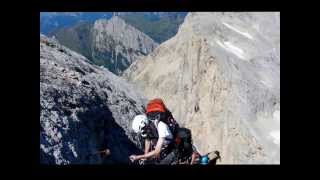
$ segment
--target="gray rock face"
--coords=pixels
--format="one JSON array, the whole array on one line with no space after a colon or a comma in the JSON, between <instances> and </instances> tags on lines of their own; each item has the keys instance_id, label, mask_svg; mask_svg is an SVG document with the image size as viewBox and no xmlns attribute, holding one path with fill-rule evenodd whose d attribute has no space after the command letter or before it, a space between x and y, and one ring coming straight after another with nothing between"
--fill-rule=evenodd
<instances>
[{"instance_id":1,"label":"gray rock face","mask_svg":"<svg viewBox=\"0 0 320 180\"><path fill-rule=\"evenodd\" d=\"M128 163L128 157L130 154L140 152L141 146L136 136L130 130L130 123L134 116L143 112L143 107L145 101L140 94L135 91L132 86L119 77L105 69L94 65L84 57L60 45L54 40L41 35L40 40L40 152L40 162L46 164L84 164L117 163ZM99 156L89 156L90 154L105 148L109 148L111 152L110 156L104 159Z\"/></svg>"},{"instance_id":2,"label":"gray rock face","mask_svg":"<svg viewBox=\"0 0 320 180\"><path fill-rule=\"evenodd\" d=\"M273 12L257 13L216 13L202 12L200 13L188 13L176 36L163 43L152 53L145 58L133 63L123 76L138 85L148 98L161 97L179 123L191 129L194 141L200 152L204 153L214 150L220 150L223 164L241 164L280 163L280 13Z\"/></svg>"},{"instance_id":3,"label":"gray rock face","mask_svg":"<svg viewBox=\"0 0 320 180\"><path fill-rule=\"evenodd\" d=\"M126 68L138 58L146 55L153 51L158 45L149 37L135 28L125 23L126 22L117 16L113 16L110 20L97 20L94 24L92 31L93 35L93 43L92 57L98 59L105 59L109 61L108 69L113 72L117 74L121 74Z\"/></svg>"}]
</instances>

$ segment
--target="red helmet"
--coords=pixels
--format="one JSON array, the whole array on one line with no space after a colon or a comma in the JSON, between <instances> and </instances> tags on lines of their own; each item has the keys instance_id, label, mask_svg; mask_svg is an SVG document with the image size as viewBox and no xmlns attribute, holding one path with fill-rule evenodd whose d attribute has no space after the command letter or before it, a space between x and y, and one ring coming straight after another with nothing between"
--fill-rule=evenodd
<instances>
[{"instance_id":1,"label":"red helmet","mask_svg":"<svg viewBox=\"0 0 320 180\"><path fill-rule=\"evenodd\" d=\"M146 113L155 112L166 112L166 108L162 100L163 99L155 98L157 99L150 100L148 104L147 105L146 109Z\"/></svg>"}]
</instances>

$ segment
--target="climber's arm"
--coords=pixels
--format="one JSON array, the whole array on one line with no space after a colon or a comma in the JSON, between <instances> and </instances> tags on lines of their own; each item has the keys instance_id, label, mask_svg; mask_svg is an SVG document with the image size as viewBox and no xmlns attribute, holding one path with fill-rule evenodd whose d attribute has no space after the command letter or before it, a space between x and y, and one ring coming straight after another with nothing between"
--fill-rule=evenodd
<instances>
[{"instance_id":1,"label":"climber's arm","mask_svg":"<svg viewBox=\"0 0 320 180\"><path fill-rule=\"evenodd\" d=\"M159 138L156 146L154 150L142 155L134 155L130 157L134 160L145 159L147 159L153 157L159 156L161 151L161 148L165 139L163 138Z\"/></svg>"},{"instance_id":2,"label":"climber's arm","mask_svg":"<svg viewBox=\"0 0 320 180\"><path fill-rule=\"evenodd\" d=\"M149 152L151 144L151 141L149 139L145 139L145 147L144 154L147 154Z\"/></svg>"},{"instance_id":3,"label":"climber's arm","mask_svg":"<svg viewBox=\"0 0 320 180\"><path fill-rule=\"evenodd\" d=\"M194 151L192 154L192 158L190 164L192 164L190 165L195 164L197 157L198 159L200 155L198 155L200 154Z\"/></svg>"}]
</instances>

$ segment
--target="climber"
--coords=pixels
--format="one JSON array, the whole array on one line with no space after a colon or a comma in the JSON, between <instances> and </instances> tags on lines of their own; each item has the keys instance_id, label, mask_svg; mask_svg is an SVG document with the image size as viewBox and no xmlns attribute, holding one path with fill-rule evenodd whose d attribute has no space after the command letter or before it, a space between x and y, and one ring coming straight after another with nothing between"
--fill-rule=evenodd
<instances>
[{"instance_id":1,"label":"climber","mask_svg":"<svg viewBox=\"0 0 320 180\"><path fill-rule=\"evenodd\" d=\"M217 160L219 159L221 162L221 158L220 153L219 151L213 151L214 155L210 161L207 163L210 165L216 165ZM209 152L208 155L210 154Z\"/></svg>"},{"instance_id":2,"label":"climber","mask_svg":"<svg viewBox=\"0 0 320 180\"><path fill-rule=\"evenodd\" d=\"M221 161L220 151L213 151L208 153L204 155L201 155L196 149L194 145L193 147L193 151L190 162L191 166L193 164L210 165L216 165L217 160L219 159ZM209 155L212 153L214 153L214 155L209 158Z\"/></svg>"},{"instance_id":3,"label":"climber","mask_svg":"<svg viewBox=\"0 0 320 180\"><path fill-rule=\"evenodd\" d=\"M220 153L219 151L213 151L211 152L210 152L204 155L200 155L199 157L199 161L198 163L202 165L216 165L217 160L219 159L221 162L221 158ZM211 158L210 160L209 156L211 153L215 153L214 154Z\"/></svg>"},{"instance_id":4,"label":"climber","mask_svg":"<svg viewBox=\"0 0 320 180\"><path fill-rule=\"evenodd\" d=\"M135 132L140 134L145 140L145 151L144 155L134 155L130 156L131 161L139 160L143 160L150 163L159 164L192 164L195 160L190 157L195 156L200 153L198 153L192 144L192 139L191 130L186 128L179 127L178 123L174 119L170 111L166 107L161 99L152 99L147 105L146 111L146 115L140 115L136 116L134 120L132 125Z\"/></svg>"},{"instance_id":5,"label":"climber","mask_svg":"<svg viewBox=\"0 0 320 180\"><path fill-rule=\"evenodd\" d=\"M174 139L174 136L178 127L178 125L173 118L171 113L165 106L161 99L155 99L150 101L147 105L146 111L146 115L137 115L134 119L132 125L133 130L137 133L141 134L145 141L145 151L143 155L131 155L130 157L131 161L142 160L140 159L152 161L156 164L170 164L175 163L178 157Z\"/></svg>"}]
</instances>

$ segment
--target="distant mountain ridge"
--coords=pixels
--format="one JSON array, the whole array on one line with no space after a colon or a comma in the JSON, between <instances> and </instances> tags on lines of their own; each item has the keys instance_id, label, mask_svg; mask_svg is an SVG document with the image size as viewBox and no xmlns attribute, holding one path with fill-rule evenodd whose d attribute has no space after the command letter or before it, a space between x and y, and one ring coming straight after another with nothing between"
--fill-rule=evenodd
<instances>
[{"instance_id":1,"label":"distant mountain ridge","mask_svg":"<svg viewBox=\"0 0 320 180\"><path fill-rule=\"evenodd\" d=\"M163 42L171 37L177 32L178 26L182 23L185 16L186 16L187 12L71 12L67 13L57 12L40 12L40 32L47 35L51 34L56 31L62 28L72 27L73 26L80 22L85 23L89 23L93 24L96 20L103 19L109 19L114 15L118 16L122 18L129 24L143 32L159 43Z\"/></svg>"},{"instance_id":2,"label":"distant mountain ridge","mask_svg":"<svg viewBox=\"0 0 320 180\"><path fill-rule=\"evenodd\" d=\"M149 37L140 31L128 24L118 16L113 16L110 20L102 19L98 20L93 23L81 23L69 28L64 28L52 34L60 43L86 56L90 60L96 64L105 67L115 74L119 75L133 62L140 56L148 55L152 51L159 45Z\"/></svg>"},{"instance_id":3,"label":"distant mountain ridge","mask_svg":"<svg viewBox=\"0 0 320 180\"><path fill-rule=\"evenodd\" d=\"M78 12L68 12L70 13L62 12L41 12L40 15L40 32L43 34L48 35L48 34L61 28L64 28L72 26L80 22L82 22L93 23L95 20L103 18L107 18L108 19L112 17L112 13L110 12L105 12L107 13L101 12L88 12L84 13Z\"/></svg>"}]
</instances>

